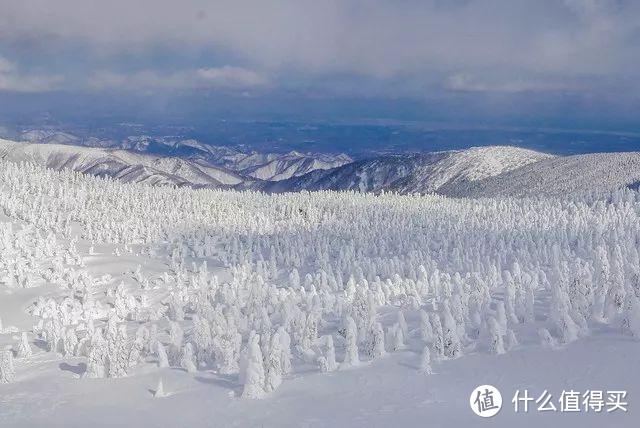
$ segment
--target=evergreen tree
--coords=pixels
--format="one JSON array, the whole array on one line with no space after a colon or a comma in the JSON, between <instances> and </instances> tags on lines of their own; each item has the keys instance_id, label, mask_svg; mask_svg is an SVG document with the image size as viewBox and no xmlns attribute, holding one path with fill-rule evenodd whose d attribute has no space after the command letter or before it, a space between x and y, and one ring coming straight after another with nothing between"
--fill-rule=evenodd
<instances>
[{"instance_id":1,"label":"evergreen tree","mask_svg":"<svg viewBox=\"0 0 640 428\"><path fill-rule=\"evenodd\" d=\"M259 343L259 335L255 334L249 340L247 351L247 361L246 370L244 376L244 387L242 395L243 398L256 399L264 398L266 394L265 389L265 374L263 358Z\"/></svg>"},{"instance_id":2,"label":"evergreen tree","mask_svg":"<svg viewBox=\"0 0 640 428\"><path fill-rule=\"evenodd\" d=\"M187 343L183 346L182 353L180 362L180 366L189 373L194 373L197 371L197 367L195 363L195 359L193 347L192 343Z\"/></svg>"},{"instance_id":3,"label":"evergreen tree","mask_svg":"<svg viewBox=\"0 0 640 428\"><path fill-rule=\"evenodd\" d=\"M493 317L489 317L487 321L489 332L488 336L489 342L489 349L490 353L495 354L504 354L505 352L503 337L500 326L497 320Z\"/></svg>"},{"instance_id":4,"label":"evergreen tree","mask_svg":"<svg viewBox=\"0 0 640 428\"><path fill-rule=\"evenodd\" d=\"M352 317L348 316L345 320L345 330L346 334L345 351L345 355L343 365L346 366L354 366L359 364L358 346L357 343L358 339L358 335L357 328L355 322Z\"/></svg>"},{"instance_id":5,"label":"evergreen tree","mask_svg":"<svg viewBox=\"0 0 640 428\"><path fill-rule=\"evenodd\" d=\"M165 347L161 342L157 341L156 344L156 353L158 360L158 367L161 368L166 368L170 366L169 363L168 356Z\"/></svg>"},{"instance_id":6,"label":"evergreen tree","mask_svg":"<svg viewBox=\"0 0 640 428\"><path fill-rule=\"evenodd\" d=\"M373 359L378 358L384 356L386 352L385 350L384 333L381 325L379 322L375 322L371 328L368 338L366 349L366 353L369 359Z\"/></svg>"},{"instance_id":7,"label":"evergreen tree","mask_svg":"<svg viewBox=\"0 0 640 428\"><path fill-rule=\"evenodd\" d=\"M432 349L435 355L434 355L437 360L444 358L444 337L442 324L440 318L437 313L430 313L430 318L433 334L434 339L432 345Z\"/></svg>"},{"instance_id":8,"label":"evergreen tree","mask_svg":"<svg viewBox=\"0 0 640 428\"><path fill-rule=\"evenodd\" d=\"M330 372L335 371L338 367L335 357L335 351L333 339L331 335L326 335L328 336L323 336L324 348L324 354L318 360L320 366L321 372Z\"/></svg>"},{"instance_id":9,"label":"evergreen tree","mask_svg":"<svg viewBox=\"0 0 640 428\"><path fill-rule=\"evenodd\" d=\"M20 342L19 342L17 354L18 358L27 358L32 356L32 349L29 343L27 334L26 332L22 332Z\"/></svg>"},{"instance_id":10,"label":"evergreen tree","mask_svg":"<svg viewBox=\"0 0 640 428\"><path fill-rule=\"evenodd\" d=\"M0 383L12 383L15 379L15 370L13 358L13 351L10 346L8 346L1 350L0 351Z\"/></svg>"},{"instance_id":11,"label":"evergreen tree","mask_svg":"<svg viewBox=\"0 0 640 428\"><path fill-rule=\"evenodd\" d=\"M282 360L281 362L282 354L282 341L277 331L271 339L271 344L268 355L265 362L266 374L265 388L266 392L275 391L282 382Z\"/></svg>"},{"instance_id":12,"label":"evergreen tree","mask_svg":"<svg viewBox=\"0 0 640 428\"><path fill-rule=\"evenodd\" d=\"M92 336L91 341L90 349L87 361L87 368L85 373L85 377L90 378L103 378L106 374L106 362L108 350L107 344L102 335L102 331L100 328L96 328Z\"/></svg>"},{"instance_id":13,"label":"evergreen tree","mask_svg":"<svg viewBox=\"0 0 640 428\"><path fill-rule=\"evenodd\" d=\"M419 370L421 373L428 374L432 374L431 361L429 346L428 345L423 348L420 359L420 363Z\"/></svg>"}]
</instances>

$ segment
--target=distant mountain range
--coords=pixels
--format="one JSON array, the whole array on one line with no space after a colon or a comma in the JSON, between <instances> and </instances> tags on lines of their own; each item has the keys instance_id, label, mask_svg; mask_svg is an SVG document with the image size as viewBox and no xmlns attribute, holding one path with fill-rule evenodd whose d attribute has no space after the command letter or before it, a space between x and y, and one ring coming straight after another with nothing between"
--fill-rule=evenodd
<instances>
[{"instance_id":1,"label":"distant mountain range","mask_svg":"<svg viewBox=\"0 0 640 428\"><path fill-rule=\"evenodd\" d=\"M119 142L93 139L81 140L69 134L32 131L22 135L27 142L0 140L0 158L16 162L29 161L54 169L67 169L98 176L106 176L125 181L149 184L282 192L325 190L349 190L365 192L393 191L404 194L433 193L459 197L558 195L591 191L606 191L625 186L637 187L640 182L640 152L557 156L511 146L494 146L416 154L379 155L368 159L353 160L345 154L290 153L262 153L230 147L208 146L197 141L167 138L131 137Z\"/></svg>"},{"instance_id":2,"label":"distant mountain range","mask_svg":"<svg viewBox=\"0 0 640 428\"><path fill-rule=\"evenodd\" d=\"M487 179L541 160L551 158L551 155L509 146L495 146L421 154L409 154L387 155L358 161L330 170L318 170L305 175L274 183L263 183L263 189L269 191L332 190L354 190L366 192L393 191L401 193L431 193L438 192L444 187Z\"/></svg>"},{"instance_id":3,"label":"distant mountain range","mask_svg":"<svg viewBox=\"0 0 640 428\"><path fill-rule=\"evenodd\" d=\"M93 148L58 144L44 144L17 142L0 139L0 158L15 162L29 162L41 165L55 170L68 169L91 175L110 177L128 182L139 182L154 185L229 187L244 182L247 178L227 169L180 158L148 155L126 150Z\"/></svg>"},{"instance_id":4,"label":"distant mountain range","mask_svg":"<svg viewBox=\"0 0 640 428\"><path fill-rule=\"evenodd\" d=\"M192 139L183 139L172 137L133 136L120 140L105 140L92 137L88 138L81 138L65 132L42 130L33 130L21 133L21 139L33 143L74 145L94 148L128 150L158 157L175 157L194 162L199 165L206 165L224 168L249 179L277 181L303 175L318 169L331 169L352 162L352 158L344 154L303 153L295 151L284 153L264 153L253 151L246 151L231 147L207 145Z\"/></svg>"}]
</instances>

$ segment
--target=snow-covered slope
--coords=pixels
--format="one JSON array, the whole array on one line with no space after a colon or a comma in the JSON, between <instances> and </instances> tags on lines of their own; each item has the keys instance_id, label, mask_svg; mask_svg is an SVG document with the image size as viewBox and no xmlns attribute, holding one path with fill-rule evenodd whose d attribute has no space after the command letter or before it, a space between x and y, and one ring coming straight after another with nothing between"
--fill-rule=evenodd
<instances>
[{"instance_id":1,"label":"snow-covered slope","mask_svg":"<svg viewBox=\"0 0 640 428\"><path fill-rule=\"evenodd\" d=\"M20 134L22 140L42 144L66 144L90 147L128 150L156 156L178 157L203 164L219 166L245 176L261 180L280 180L303 175L315 170L325 170L341 166L353 160L345 154L313 153L304 153L293 151L286 153L248 151L233 147L208 145L193 139L183 139L175 136L155 137L144 135L130 136L119 140L94 138L96 137L82 138L69 133L53 130L28 130Z\"/></svg>"},{"instance_id":2,"label":"snow-covered slope","mask_svg":"<svg viewBox=\"0 0 640 428\"><path fill-rule=\"evenodd\" d=\"M441 192L453 196L486 197L502 195L507 196L559 196L567 194L608 191L627 186L636 187L640 181L640 152L630 152L628 153L601 153L550 158L518 168L484 180L444 187Z\"/></svg>"},{"instance_id":3,"label":"snow-covered slope","mask_svg":"<svg viewBox=\"0 0 640 428\"><path fill-rule=\"evenodd\" d=\"M91 175L112 177L127 182L138 182L156 185L186 185L219 187L236 185L244 179L237 174L219 167L204 165L174 157L159 157L141 154L123 150L112 150L55 144L35 144L0 140L0 158L14 162L30 162L56 170L69 169Z\"/></svg>"},{"instance_id":4,"label":"snow-covered slope","mask_svg":"<svg viewBox=\"0 0 640 428\"><path fill-rule=\"evenodd\" d=\"M128 182L139 182L155 185L173 185L199 187L229 187L270 192L292 192L306 190L354 190L364 192L394 191L402 194L433 193L459 197L558 195L591 191L607 191L626 186L637 187L640 182L640 153L607 153L567 156L555 156L521 148L506 146L479 147L461 150L414 154L396 154L355 161L344 155L291 152L287 154L244 152L231 148L205 145L195 140L175 140L146 137L129 137L122 142L92 141L81 143L69 134L34 131L24 136L44 143L22 143L0 140L0 157L16 162L29 161L55 169L66 168L93 175L113 177ZM100 148L72 144L104 145ZM127 147L126 151L112 147ZM54 144L61 140L68 144Z\"/></svg>"},{"instance_id":5,"label":"snow-covered slope","mask_svg":"<svg viewBox=\"0 0 640 428\"><path fill-rule=\"evenodd\" d=\"M437 152L424 154L390 155L359 161L326 171L316 171L301 177L294 178L278 183L268 183L265 188L271 191L321 190L326 189L336 190L381 191L396 191L402 193L425 193L438 192L441 187L482 180L544 159L553 158L550 155L530 150L513 147L492 146L453 151Z\"/></svg>"},{"instance_id":6,"label":"snow-covered slope","mask_svg":"<svg viewBox=\"0 0 640 428\"><path fill-rule=\"evenodd\" d=\"M353 162L349 156L342 154L337 155L325 154L305 154L293 151L280 156L274 155L261 156L251 155L239 162L246 166L248 159L252 165L242 170L243 174L262 180L278 181L288 179L288 178L301 176L317 170L327 170L341 166Z\"/></svg>"},{"instance_id":7,"label":"snow-covered slope","mask_svg":"<svg viewBox=\"0 0 640 428\"><path fill-rule=\"evenodd\" d=\"M79 137L65 132L41 130L32 130L21 133L21 138L25 141L43 144L78 144L81 140Z\"/></svg>"}]
</instances>

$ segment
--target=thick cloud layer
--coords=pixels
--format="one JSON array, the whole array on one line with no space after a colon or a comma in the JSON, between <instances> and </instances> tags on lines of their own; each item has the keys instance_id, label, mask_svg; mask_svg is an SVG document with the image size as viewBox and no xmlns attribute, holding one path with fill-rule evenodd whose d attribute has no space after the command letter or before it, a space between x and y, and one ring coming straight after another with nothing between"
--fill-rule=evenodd
<instances>
[{"instance_id":1,"label":"thick cloud layer","mask_svg":"<svg viewBox=\"0 0 640 428\"><path fill-rule=\"evenodd\" d=\"M631 113L640 103L640 86L637 81L640 70L640 1L634 0L181 0L109 0L0 0L0 92L41 92L60 89L85 92L122 90L123 97L134 97L136 92L162 94L195 89L197 94L214 90L279 100L284 93L308 98L417 99L432 104L426 109L441 116L460 115L460 107L503 115L520 113L527 122L538 116L579 115L586 124L604 115L632 121Z\"/></svg>"}]
</instances>

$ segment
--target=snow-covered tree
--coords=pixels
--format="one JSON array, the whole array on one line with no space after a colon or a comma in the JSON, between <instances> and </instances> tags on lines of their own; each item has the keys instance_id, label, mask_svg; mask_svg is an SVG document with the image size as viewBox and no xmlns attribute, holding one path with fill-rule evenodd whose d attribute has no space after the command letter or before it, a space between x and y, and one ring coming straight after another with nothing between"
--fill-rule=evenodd
<instances>
[{"instance_id":1,"label":"snow-covered tree","mask_svg":"<svg viewBox=\"0 0 640 428\"><path fill-rule=\"evenodd\" d=\"M505 352L502 329L497 320L493 317L489 317L487 321L488 329L488 338L489 342L488 345L489 351L493 354L504 354Z\"/></svg>"},{"instance_id":2,"label":"snow-covered tree","mask_svg":"<svg viewBox=\"0 0 640 428\"><path fill-rule=\"evenodd\" d=\"M433 332L433 336L432 349L435 355L434 355L437 360L444 358L444 336L442 324L440 318L437 313L430 313L430 317L431 327Z\"/></svg>"},{"instance_id":3,"label":"snow-covered tree","mask_svg":"<svg viewBox=\"0 0 640 428\"><path fill-rule=\"evenodd\" d=\"M280 359L282 366L282 374L285 375L290 374L292 369L291 364L292 355L291 354L291 340L289 335L282 326L278 328L277 333L281 343L280 348L281 346L282 354Z\"/></svg>"},{"instance_id":4,"label":"snow-covered tree","mask_svg":"<svg viewBox=\"0 0 640 428\"><path fill-rule=\"evenodd\" d=\"M538 336L543 347L549 349L555 349L557 346L557 342L551 335L549 331L545 328L541 328L539 329L538 330Z\"/></svg>"},{"instance_id":5,"label":"snow-covered tree","mask_svg":"<svg viewBox=\"0 0 640 428\"><path fill-rule=\"evenodd\" d=\"M242 396L243 398L256 399L264 398L266 394L265 387L265 373L263 357L259 344L260 337L256 334L253 334L247 347L247 363L244 376L244 386Z\"/></svg>"},{"instance_id":6,"label":"snow-covered tree","mask_svg":"<svg viewBox=\"0 0 640 428\"><path fill-rule=\"evenodd\" d=\"M195 361L195 357L192 343L186 343L183 347L180 362L180 366L189 373L194 373L198 370Z\"/></svg>"},{"instance_id":7,"label":"snow-covered tree","mask_svg":"<svg viewBox=\"0 0 640 428\"><path fill-rule=\"evenodd\" d=\"M322 339L324 346L323 355L318 358L319 367L322 372L330 372L335 371L338 367L335 356L335 351L333 339L331 335L325 335Z\"/></svg>"},{"instance_id":8,"label":"snow-covered tree","mask_svg":"<svg viewBox=\"0 0 640 428\"><path fill-rule=\"evenodd\" d=\"M458 336L457 324L450 311L450 306L448 305L448 301L444 301L442 314L443 320L442 326L443 330L443 335L444 355L448 358L455 358L459 357L462 351L462 347L460 339Z\"/></svg>"},{"instance_id":9,"label":"snow-covered tree","mask_svg":"<svg viewBox=\"0 0 640 428\"><path fill-rule=\"evenodd\" d=\"M85 373L85 377L90 378L102 378L106 376L106 363L108 351L107 343L104 339L100 328L96 328L91 338L90 351L87 360L87 368Z\"/></svg>"},{"instance_id":10,"label":"snow-covered tree","mask_svg":"<svg viewBox=\"0 0 640 428\"><path fill-rule=\"evenodd\" d=\"M404 348L405 344L405 339L403 331L400 325L397 323L392 326L388 328L387 335L387 339L386 339L388 347L391 352L394 352Z\"/></svg>"},{"instance_id":11,"label":"snow-covered tree","mask_svg":"<svg viewBox=\"0 0 640 428\"><path fill-rule=\"evenodd\" d=\"M164 390L164 386L162 380L162 378L160 378L154 392L153 391L153 396L156 398L162 398L167 396L167 395Z\"/></svg>"},{"instance_id":12,"label":"snow-covered tree","mask_svg":"<svg viewBox=\"0 0 640 428\"><path fill-rule=\"evenodd\" d=\"M119 326L115 339L113 350L108 355L108 377L113 378L126 377L130 365L129 362L129 351L127 330L126 325L123 324Z\"/></svg>"},{"instance_id":13,"label":"snow-covered tree","mask_svg":"<svg viewBox=\"0 0 640 428\"><path fill-rule=\"evenodd\" d=\"M265 378L265 392L271 392L278 388L282 381L282 363L281 359L283 354L282 349L282 341L277 330L271 339L271 344L267 357L266 355L265 366L266 371Z\"/></svg>"},{"instance_id":14,"label":"snow-covered tree","mask_svg":"<svg viewBox=\"0 0 640 428\"><path fill-rule=\"evenodd\" d=\"M26 332L22 332L21 335L20 341L18 345L17 356L19 358L27 358L31 356L32 356L32 349L28 339L28 336Z\"/></svg>"},{"instance_id":15,"label":"snow-covered tree","mask_svg":"<svg viewBox=\"0 0 640 428\"><path fill-rule=\"evenodd\" d=\"M9 345L0 351L0 383L12 383L15 379L15 370L13 358L13 351Z\"/></svg>"},{"instance_id":16,"label":"snow-covered tree","mask_svg":"<svg viewBox=\"0 0 640 428\"><path fill-rule=\"evenodd\" d=\"M161 368L165 368L170 366L169 361L167 353L165 347L160 341L156 342L156 354L158 361L158 367Z\"/></svg>"},{"instance_id":17,"label":"snow-covered tree","mask_svg":"<svg viewBox=\"0 0 640 428\"><path fill-rule=\"evenodd\" d=\"M420 310L420 333L422 340L428 343L432 343L434 339L434 335L428 314L424 310Z\"/></svg>"},{"instance_id":18,"label":"snow-covered tree","mask_svg":"<svg viewBox=\"0 0 640 428\"><path fill-rule=\"evenodd\" d=\"M518 341L516 337L515 333L512 329L508 329L505 336L504 341L504 345L506 350L509 351L513 350L514 348L518 346Z\"/></svg>"},{"instance_id":19,"label":"snow-covered tree","mask_svg":"<svg viewBox=\"0 0 640 428\"><path fill-rule=\"evenodd\" d=\"M378 358L384 356L386 352L385 347L384 334L382 326L379 322L375 322L371 328L368 338L366 348L366 353L369 358L372 359Z\"/></svg>"},{"instance_id":20,"label":"snow-covered tree","mask_svg":"<svg viewBox=\"0 0 640 428\"><path fill-rule=\"evenodd\" d=\"M345 366L353 366L359 364L358 345L357 343L358 339L358 334L356 324L352 317L348 316L345 320L345 326L344 326L346 334L345 339L345 354L343 364Z\"/></svg>"},{"instance_id":21,"label":"snow-covered tree","mask_svg":"<svg viewBox=\"0 0 640 428\"><path fill-rule=\"evenodd\" d=\"M423 348L420 359L419 371L422 373L427 374L432 374L431 361L429 346L428 345Z\"/></svg>"}]
</instances>

